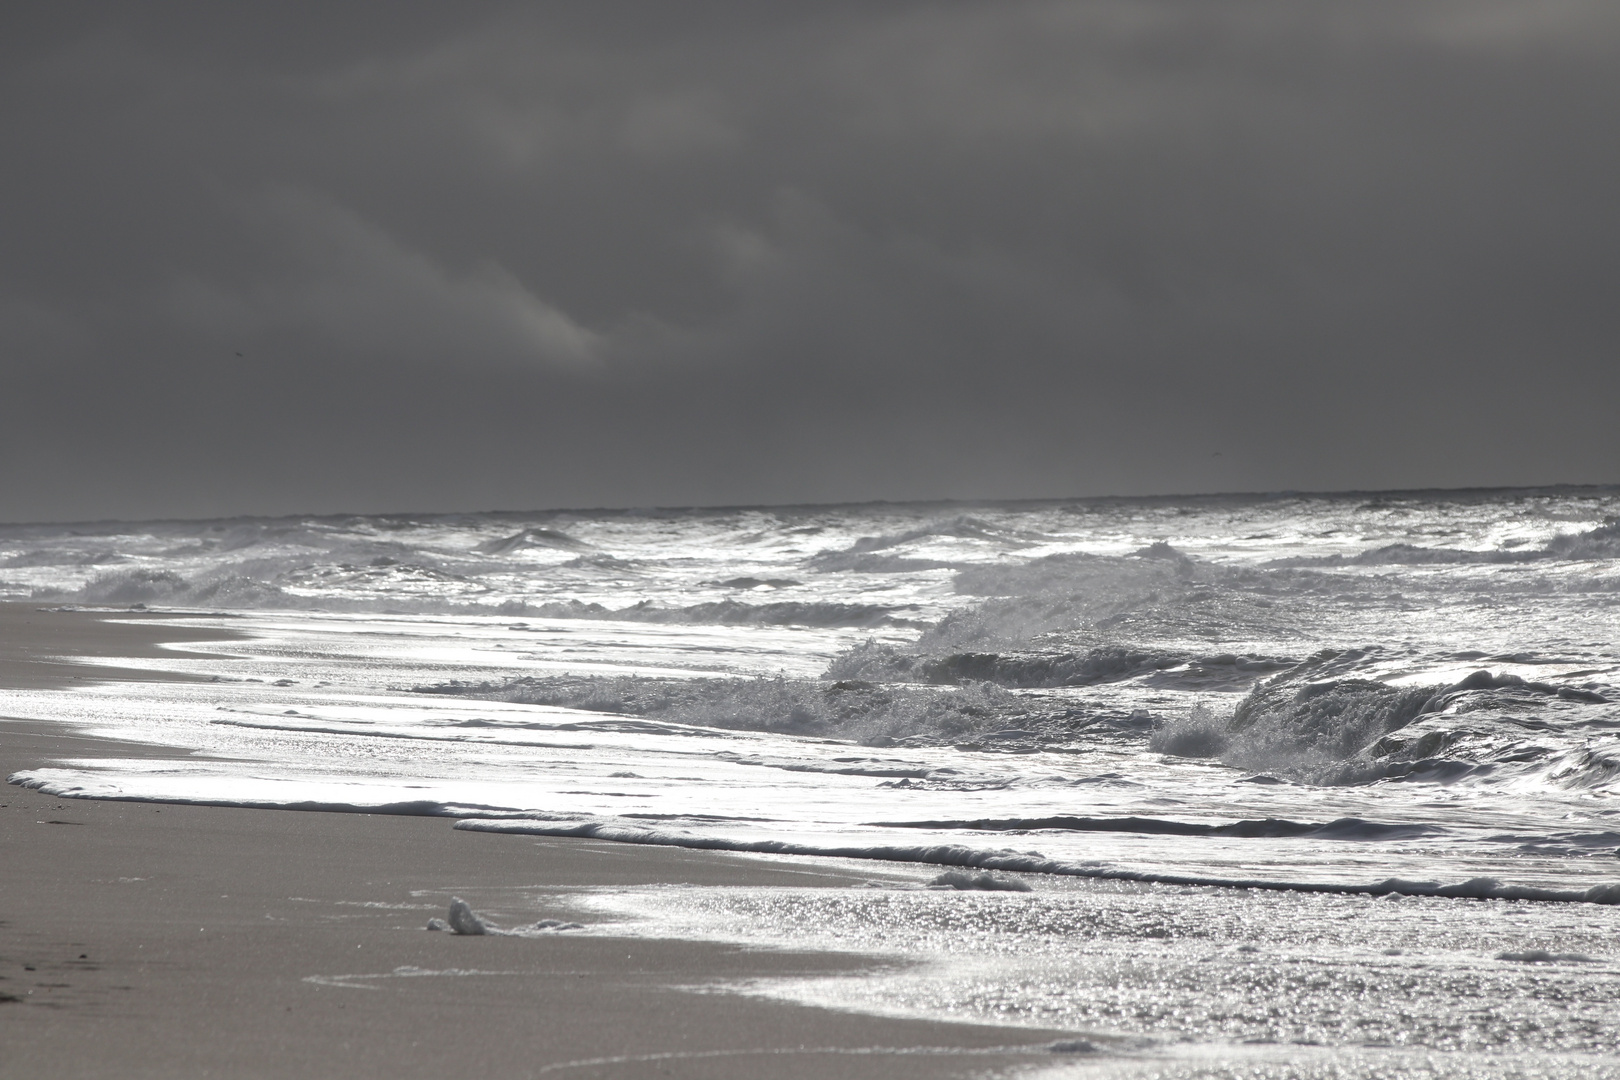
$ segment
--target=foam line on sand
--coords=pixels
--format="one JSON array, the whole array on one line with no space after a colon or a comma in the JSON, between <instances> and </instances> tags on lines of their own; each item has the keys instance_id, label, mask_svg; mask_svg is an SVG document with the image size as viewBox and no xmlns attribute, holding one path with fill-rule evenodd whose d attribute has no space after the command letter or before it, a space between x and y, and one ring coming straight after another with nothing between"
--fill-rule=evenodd
<instances>
[{"instance_id":1,"label":"foam line on sand","mask_svg":"<svg viewBox=\"0 0 1620 1080\"><path fill-rule=\"evenodd\" d=\"M1501 882L1486 877L1450 884L1389 879L1364 883L1311 882L1229 878L1141 871L1098 864L1063 862L1029 854L955 844L913 845L820 845L770 839L748 840L654 829L602 820L558 823L511 818L495 819L468 818L455 823L456 830L600 839L617 842L699 850L907 862L1019 873L1035 873L1137 883L1345 895L1435 897L1442 898L1620 905L1620 882L1600 884L1584 890L1557 890Z\"/></svg>"}]
</instances>

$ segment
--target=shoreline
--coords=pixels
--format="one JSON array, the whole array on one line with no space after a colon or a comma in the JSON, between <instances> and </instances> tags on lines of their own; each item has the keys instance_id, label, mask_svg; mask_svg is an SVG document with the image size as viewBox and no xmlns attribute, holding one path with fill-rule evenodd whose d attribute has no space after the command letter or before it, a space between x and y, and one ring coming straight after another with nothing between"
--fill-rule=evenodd
<instances>
[{"instance_id":1,"label":"shoreline","mask_svg":"<svg viewBox=\"0 0 1620 1080\"><path fill-rule=\"evenodd\" d=\"M971 1077L1063 1060L1048 1049L1070 1032L874 1016L771 1001L724 990L745 980L883 970L895 961L849 954L755 950L703 942L579 935L466 937L423 930L455 894L504 925L569 912L556 895L571 890L668 884L842 888L865 879L839 867L791 867L732 854L470 833L437 818L71 799L8 785L0 794L0 833L8 871L0 879L0 1054L13 1070L73 1077L349 1075L398 1078L454 1075L604 1077ZM144 627L138 612L40 612L32 605L0 604L0 684L48 688L78 678L117 681L122 671L65 663L65 656L175 656L157 643L215 636L175 627ZM89 737L54 724L0 719L0 766L7 774L63 757L168 757L168 748Z\"/></svg>"},{"instance_id":2,"label":"shoreline","mask_svg":"<svg viewBox=\"0 0 1620 1080\"><path fill-rule=\"evenodd\" d=\"M77 663L74 657L159 659L209 655L162 646L195 642L232 640L241 636L228 629L146 625L176 618L192 617L195 613L118 608L50 609L36 602L0 601L0 686L29 689L51 689L76 681L205 681L184 673Z\"/></svg>"}]
</instances>

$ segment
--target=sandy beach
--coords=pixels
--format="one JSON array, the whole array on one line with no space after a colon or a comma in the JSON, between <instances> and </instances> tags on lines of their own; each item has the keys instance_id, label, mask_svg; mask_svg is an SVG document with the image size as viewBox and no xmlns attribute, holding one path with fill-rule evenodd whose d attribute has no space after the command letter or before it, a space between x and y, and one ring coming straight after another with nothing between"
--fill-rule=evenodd
<instances>
[{"instance_id":1,"label":"sandy beach","mask_svg":"<svg viewBox=\"0 0 1620 1080\"><path fill-rule=\"evenodd\" d=\"M470 937L423 930L456 894L500 923L535 919L534 899L576 888L667 883L844 887L862 880L831 866L759 861L723 854L457 832L444 819L65 800L8 785L0 794L5 871L0 886L0 1074L72 1077L485 1076L634 1077L969 1077L1057 1061L1048 1046L1065 1033L870 1017L707 991L722 984L785 974L846 973L883 962L842 955L754 951L705 943L556 935L540 938ZM76 666L63 656L162 656L155 643L186 640L177 630L0 604L0 680L11 686L50 687L74 679L139 677L137 672ZM165 749L96 739L52 725L0 721L0 765L7 773L64 758L167 756Z\"/></svg>"}]
</instances>

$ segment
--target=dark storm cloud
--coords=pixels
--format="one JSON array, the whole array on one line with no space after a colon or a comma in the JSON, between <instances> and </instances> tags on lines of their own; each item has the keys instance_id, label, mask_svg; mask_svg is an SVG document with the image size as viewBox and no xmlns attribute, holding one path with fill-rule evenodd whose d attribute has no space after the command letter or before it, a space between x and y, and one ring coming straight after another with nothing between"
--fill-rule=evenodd
<instances>
[{"instance_id":1,"label":"dark storm cloud","mask_svg":"<svg viewBox=\"0 0 1620 1080\"><path fill-rule=\"evenodd\" d=\"M283 6L255 14L219 6L12 6L6 15L0 237L1 518L336 509L424 508L1614 481L1620 446L1609 416L1620 381L1620 210L1620 10L1610 4L1132 3L650 4Z\"/></svg>"}]
</instances>

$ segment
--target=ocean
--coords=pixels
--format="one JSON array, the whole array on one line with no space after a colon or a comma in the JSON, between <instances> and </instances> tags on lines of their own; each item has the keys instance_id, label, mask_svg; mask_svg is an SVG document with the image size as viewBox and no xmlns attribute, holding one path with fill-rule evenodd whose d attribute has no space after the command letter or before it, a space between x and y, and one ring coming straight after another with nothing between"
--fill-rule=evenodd
<instances>
[{"instance_id":1,"label":"ocean","mask_svg":"<svg viewBox=\"0 0 1620 1080\"><path fill-rule=\"evenodd\" d=\"M431 514L0 526L0 596L49 608L140 609L145 622L229 630L231 637L176 647L174 656L84 661L183 673L186 681L87 681L69 690L0 689L0 715L59 722L102 736L177 747L174 757L53 762L9 778L57 796L442 815L457 828L749 852L758 858L872 867L868 889L614 889L568 897L589 932L697 937L769 948L793 944L892 955L907 962L863 978L786 979L732 990L867 1011L1091 1032L1111 1052L1067 1054L1057 1071L1182 1076L1620 1076L1620 487L925 504Z\"/></svg>"}]
</instances>

